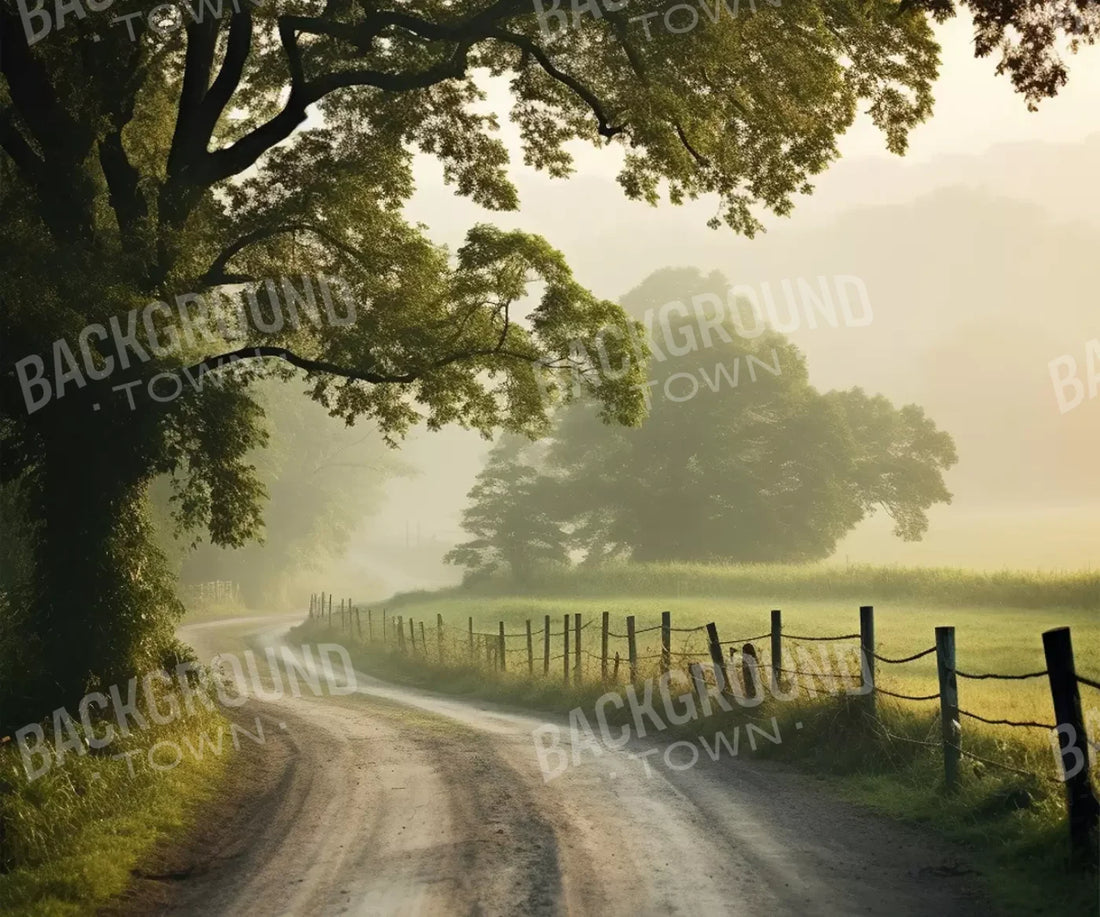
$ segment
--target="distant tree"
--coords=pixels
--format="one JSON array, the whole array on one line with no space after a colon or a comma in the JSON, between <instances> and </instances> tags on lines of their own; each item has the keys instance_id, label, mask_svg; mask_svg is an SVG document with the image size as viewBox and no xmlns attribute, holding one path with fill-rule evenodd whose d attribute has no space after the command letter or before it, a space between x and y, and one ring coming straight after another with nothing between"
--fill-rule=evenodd
<instances>
[{"instance_id":1,"label":"distant tree","mask_svg":"<svg viewBox=\"0 0 1100 917\"><path fill-rule=\"evenodd\" d=\"M524 462L522 457L525 441L517 437L505 436L491 452L486 465L469 494L470 504L463 514L462 527L476 538L453 548L444 558L446 562L463 566L475 574L488 574L504 568L519 584L527 583L538 567L567 564L566 536L547 510L542 480L535 468Z\"/></svg>"},{"instance_id":2,"label":"distant tree","mask_svg":"<svg viewBox=\"0 0 1100 917\"><path fill-rule=\"evenodd\" d=\"M654 356L649 364L649 419L638 429L605 429L590 406L579 404L565 410L551 436L543 468L547 482L531 486L542 508L552 507L557 521L569 532L571 543L594 561L623 554L637 560L808 561L830 555L839 539L870 513L881 509L895 521L895 534L906 540L919 539L927 529L927 508L951 499L941 476L957 459L950 435L938 430L915 404L896 409L884 396L869 397L859 389L821 394L809 382L805 358L785 337L767 329L748 337L750 322L724 322L727 339L713 326L706 347L695 316L670 319L652 323ZM696 270L659 271L623 300L629 311L673 300L691 304L692 297L724 294L727 286L719 273L704 277Z\"/></svg>"}]
</instances>

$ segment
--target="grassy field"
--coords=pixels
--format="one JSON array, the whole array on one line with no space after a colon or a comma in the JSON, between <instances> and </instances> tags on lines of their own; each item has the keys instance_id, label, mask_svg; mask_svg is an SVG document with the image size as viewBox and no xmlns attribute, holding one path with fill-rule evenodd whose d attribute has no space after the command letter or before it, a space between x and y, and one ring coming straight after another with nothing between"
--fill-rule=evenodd
<instances>
[{"instance_id":1,"label":"grassy field","mask_svg":"<svg viewBox=\"0 0 1100 917\"><path fill-rule=\"evenodd\" d=\"M673 628L715 623L722 641L757 636L770 631L770 608L782 608L785 634L815 636L850 634L859 632L859 607L841 602L796 600L768 604L762 601L661 595L606 597L523 597L463 595L450 592L433 599L422 597L386 604L392 612L425 624L433 641L436 616L440 614L459 643L471 616L477 632L495 632L501 620L510 634L524 629L527 618L535 631L542 628L545 614L551 615L552 633L561 633L564 615L580 614L592 624L583 632L581 649L599 653L599 615L610 612L612 633L625 633L625 616L635 614L638 629L659 625L661 611L671 611ZM1078 671L1100 681L1100 612L1071 608L1030 609L947 606L888 601L875 604L877 652L886 657L901 658L934 646L934 627L949 624L956 628L957 666L964 672L1015 674L1045 670L1041 634L1046 629L1071 626ZM989 719L1054 721L1049 688L1045 677L1023 681L960 680L960 706ZM924 696L938 692L935 654L904 665L878 665L878 684L896 693ZM676 659L708 659L704 631L691 634L673 633L672 646ZM1100 692L1082 686L1082 705L1100 728ZM659 631L651 631L638 637L638 656L654 656L660 651ZM609 655L627 656L627 640L613 637L609 641ZM585 654L582 659L589 677L598 673L599 661ZM816 652L815 645L786 641L791 650ZM562 637L552 637L551 655L562 653ZM767 639L756 642L762 659L768 656ZM525 646L524 641L509 640L509 649ZM655 659L643 660L642 669L653 668ZM536 641L536 658L541 658L541 636ZM858 640L846 642L852 651Z\"/></svg>"}]
</instances>

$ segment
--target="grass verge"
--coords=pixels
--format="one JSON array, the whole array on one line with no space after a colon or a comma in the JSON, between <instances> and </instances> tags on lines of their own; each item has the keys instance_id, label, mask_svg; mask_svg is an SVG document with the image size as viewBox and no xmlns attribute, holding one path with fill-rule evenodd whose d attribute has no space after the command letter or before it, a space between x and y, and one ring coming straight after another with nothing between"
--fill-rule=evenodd
<instances>
[{"instance_id":1,"label":"grass verge","mask_svg":"<svg viewBox=\"0 0 1100 917\"><path fill-rule=\"evenodd\" d=\"M134 871L162 837L187 829L201 804L213 797L234 750L218 742L218 753L202 740L222 736L227 724L220 713L197 706L195 713L164 725L133 731L126 739L117 739L101 752L69 753L37 779L30 779L14 740L0 747L0 897L6 917L55 917L92 913L126 888ZM41 766L41 759L33 759L31 767Z\"/></svg>"}]
</instances>

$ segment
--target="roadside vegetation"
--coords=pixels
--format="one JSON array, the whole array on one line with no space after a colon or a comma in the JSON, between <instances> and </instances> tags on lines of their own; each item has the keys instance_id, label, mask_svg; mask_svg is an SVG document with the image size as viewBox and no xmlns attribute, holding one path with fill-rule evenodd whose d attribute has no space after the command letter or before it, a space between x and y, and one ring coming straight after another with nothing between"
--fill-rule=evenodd
<instances>
[{"instance_id":1,"label":"roadside vegetation","mask_svg":"<svg viewBox=\"0 0 1100 917\"><path fill-rule=\"evenodd\" d=\"M225 721L218 713L198 711L191 717L132 733L128 739L116 741L101 754L68 755L37 780L29 780L14 740L0 746L0 897L6 917L50 917L91 913L125 890L143 861L164 838L181 834L190 826L199 806L212 797L234 753ZM183 750L178 766L168 767L176 753L173 746ZM220 746L220 755L212 752L210 741Z\"/></svg>"}]
</instances>

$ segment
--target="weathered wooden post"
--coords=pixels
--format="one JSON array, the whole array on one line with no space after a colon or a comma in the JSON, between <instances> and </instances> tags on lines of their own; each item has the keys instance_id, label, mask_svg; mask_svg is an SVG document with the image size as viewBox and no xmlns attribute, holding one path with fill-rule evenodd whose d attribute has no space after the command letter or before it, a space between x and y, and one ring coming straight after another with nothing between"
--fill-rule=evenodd
<instances>
[{"instance_id":1,"label":"weathered wooden post","mask_svg":"<svg viewBox=\"0 0 1100 917\"><path fill-rule=\"evenodd\" d=\"M709 652L714 666L716 682L721 693L730 694L732 690L730 685L729 676L715 623L711 622L706 625Z\"/></svg>"},{"instance_id":2,"label":"weathered wooden post","mask_svg":"<svg viewBox=\"0 0 1100 917\"><path fill-rule=\"evenodd\" d=\"M742 646L742 679L745 691L745 698L750 699L757 697L761 689L759 673L759 665L757 653L753 644L747 643Z\"/></svg>"},{"instance_id":3,"label":"weathered wooden post","mask_svg":"<svg viewBox=\"0 0 1100 917\"><path fill-rule=\"evenodd\" d=\"M472 617L468 617L469 639L470 662L473 666L476 660L475 654L474 634Z\"/></svg>"},{"instance_id":4,"label":"weathered wooden post","mask_svg":"<svg viewBox=\"0 0 1100 917\"><path fill-rule=\"evenodd\" d=\"M574 617L575 633L575 666L574 683L579 686L582 682L582 639L581 635L582 625L582 613L575 613Z\"/></svg>"},{"instance_id":5,"label":"weathered wooden post","mask_svg":"<svg viewBox=\"0 0 1100 917\"><path fill-rule=\"evenodd\" d=\"M863 680L863 687L866 691L864 702L867 712L873 719L876 715L875 681L876 671L874 622L873 606L860 606L860 631L861 661Z\"/></svg>"},{"instance_id":6,"label":"weathered wooden post","mask_svg":"<svg viewBox=\"0 0 1100 917\"><path fill-rule=\"evenodd\" d=\"M609 612L605 611L602 613L601 630L601 681L607 681L608 652L609 628Z\"/></svg>"},{"instance_id":7,"label":"weathered wooden post","mask_svg":"<svg viewBox=\"0 0 1100 917\"><path fill-rule=\"evenodd\" d=\"M1067 626L1043 632L1043 642L1054 709L1066 794L1071 847L1071 861L1078 869L1090 866L1096 853L1098 815L1100 808L1091 787L1089 768L1089 751L1086 728L1083 720L1070 631Z\"/></svg>"},{"instance_id":8,"label":"weathered wooden post","mask_svg":"<svg viewBox=\"0 0 1100 917\"><path fill-rule=\"evenodd\" d=\"M331 630L332 624L332 597L331 592L328 597L328 625Z\"/></svg>"},{"instance_id":9,"label":"weathered wooden post","mask_svg":"<svg viewBox=\"0 0 1100 917\"><path fill-rule=\"evenodd\" d=\"M961 743L958 704L955 641L955 628L951 626L935 627L936 656L940 698L941 731L943 744L945 787L948 793L956 791Z\"/></svg>"},{"instance_id":10,"label":"weathered wooden post","mask_svg":"<svg viewBox=\"0 0 1100 917\"><path fill-rule=\"evenodd\" d=\"M341 599L341 603L339 609L341 632L345 629L344 614L344 601L345 600Z\"/></svg>"},{"instance_id":11,"label":"weathered wooden post","mask_svg":"<svg viewBox=\"0 0 1100 917\"><path fill-rule=\"evenodd\" d=\"M620 653L616 651L614 659L614 665L613 670L612 681L616 683L618 682L618 677L620 662Z\"/></svg>"},{"instance_id":12,"label":"weathered wooden post","mask_svg":"<svg viewBox=\"0 0 1100 917\"><path fill-rule=\"evenodd\" d=\"M310 598L309 613L309 618L312 619L314 615L315 597L311 594Z\"/></svg>"},{"instance_id":13,"label":"weathered wooden post","mask_svg":"<svg viewBox=\"0 0 1100 917\"><path fill-rule=\"evenodd\" d=\"M413 619L410 617L408 622L409 626L409 634L411 650L414 655L416 652L416 648Z\"/></svg>"},{"instance_id":14,"label":"weathered wooden post","mask_svg":"<svg viewBox=\"0 0 1100 917\"><path fill-rule=\"evenodd\" d=\"M544 618L544 676L548 676L549 672L550 662L551 628L551 620L550 615L546 614Z\"/></svg>"},{"instance_id":15,"label":"weathered wooden post","mask_svg":"<svg viewBox=\"0 0 1100 917\"><path fill-rule=\"evenodd\" d=\"M526 619L526 637L527 651L529 675L533 675L533 639L532 628L530 619Z\"/></svg>"},{"instance_id":16,"label":"weathered wooden post","mask_svg":"<svg viewBox=\"0 0 1100 917\"><path fill-rule=\"evenodd\" d=\"M362 640L361 615L358 605L355 610L356 623L358 636L361 642Z\"/></svg>"},{"instance_id":17,"label":"weathered wooden post","mask_svg":"<svg viewBox=\"0 0 1100 917\"><path fill-rule=\"evenodd\" d=\"M427 650L425 632L425 626L422 619L419 624L421 643L421 653L426 659L427 655Z\"/></svg>"},{"instance_id":18,"label":"weathered wooden post","mask_svg":"<svg viewBox=\"0 0 1100 917\"><path fill-rule=\"evenodd\" d=\"M637 681L637 656L636 633L636 625L635 616L631 615L626 618L628 646L628 654L630 681L634 685Z\"/></svg>"},{"instance_id":19,"label":"weathered wooden post","mask_svg":"<svg viewBox=\"0 0 1100 917\"><path fill-rule=\"evenodd\" d=\"M444 642L443 627L444 629L443 619L441 613L437 613L437 646L439 662L442 664L444 660Z\"/></svg>"},{"instance_id":20,"label":"weathered wooden post","mask_svg":"<svg viewBox=\"0 0 1100 917\"><path fill-rule=\"evenodd\" d=\"M396 627L398 639L398 648L403 652L406 650L403 625L403 617L399 615L396 619Z\"/></svg>"},{"instance_id":21,"label":"weathered wooden post","mask_svg":"<svg viewBox=\"0 0 1100 917\"><path fill-rule=\"evenodd\" d=\"M671 646L671 611L662 611L661 634L661 641L662 645L661 656L661 673L666 674L669 670L670 666Z\"/></svg>"},{"instance_id":22,"label":"weathered wooden post","mask_svg":"<svg viewBox=\"0 0 1100 917\"><path fill-rule=\"evenodd\" d=\"M502 672L506 670L506 659L505 626L504 621L499 621L499 668Z\"/></svg>"},{"instance_id":23,"label":"weathered wooden post","mask_svg":"<svg viewBox=\"0 0 1100 917\"><path fill-rule=\"evenodd\" d=\"M563 640L564 644L563 659L564 682L567 686L569 682L570 649L569 645L570 641L569 633L570 625L569 615L566 613L563 620Z\"/></svg>"},{"instance_id":24,"label":"weathered wooden post","mask_svg":"<svg viewBox=\"0 0 1100 917\"><path fill-rule=\"evenodd\" d=\"M773 694L778 694L782 688L782 674L780 670L782 666L782 629L781 610L773 609L771 613L771 667Z\"/></svg>"}]
</instances>

